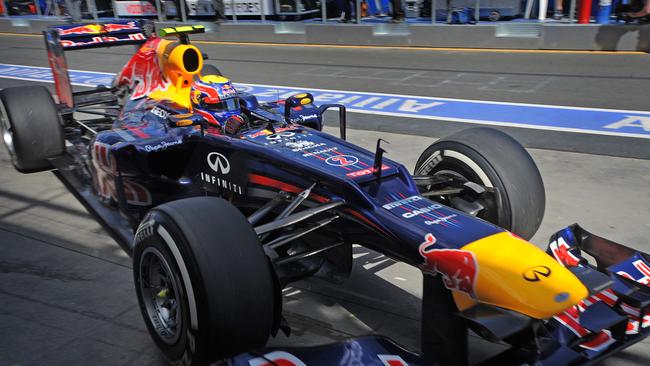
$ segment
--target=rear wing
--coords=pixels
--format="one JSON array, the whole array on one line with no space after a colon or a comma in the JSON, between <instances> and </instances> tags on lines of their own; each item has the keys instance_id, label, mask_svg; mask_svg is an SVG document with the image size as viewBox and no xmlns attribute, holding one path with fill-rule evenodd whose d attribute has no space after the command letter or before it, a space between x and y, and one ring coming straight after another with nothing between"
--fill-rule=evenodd
<instances>
[{"instance_id":1,"label":"rear wing","mask_svg":"<svg viewBox=\"0 0 650 366\"><path fill-rule=\"evenodd\" d=\"M125 20L100 23L61 25L48 27L43 33L45 40L49 63L52 71L56 92L60 103L72 109L75 103L66 61L64 51L125 45L141 45L156 32L153 22L144 20Z\"/></svg>"}]
</instances>

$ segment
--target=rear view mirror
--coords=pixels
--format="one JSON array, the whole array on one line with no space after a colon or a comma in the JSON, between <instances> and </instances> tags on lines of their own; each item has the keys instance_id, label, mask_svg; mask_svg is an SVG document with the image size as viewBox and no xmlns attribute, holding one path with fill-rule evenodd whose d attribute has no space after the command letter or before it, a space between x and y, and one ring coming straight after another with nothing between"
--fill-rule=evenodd
<instances>
[{"instance_id":1,"label":"rear view mirror","mask_svg":"<svg viewBox=\"0 0 650 366\"><path fill-rule=\"evenodd\" d=\"M284 116L286 121L289 122L291 113L291 110L295 107L308 105L313 103L314 99L312 94L308 93L302 93L291 96L285 100L285 110Z\"/></svg>"},{"instance_id":2,"label":"rear view mirror","mask_svg":"<svg viewBox=\"0 0 650 366\"><path fill-rule=\"evenodd\" d=\"M203 126L205 123L205 119L198 115L191 113L187 113L183 114L177 114L168 116L169 125L172 127L179 127L196 126L194 125Z\"/></svg>"}]
</instances>

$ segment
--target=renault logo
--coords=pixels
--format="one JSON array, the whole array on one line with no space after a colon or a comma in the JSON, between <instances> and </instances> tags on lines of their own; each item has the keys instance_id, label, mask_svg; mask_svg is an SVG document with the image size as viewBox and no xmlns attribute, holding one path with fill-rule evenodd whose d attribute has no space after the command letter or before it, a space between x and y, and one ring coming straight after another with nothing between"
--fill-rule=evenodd
<instances>
[{"instance_id":1,"label":"renault logo","mask_svg":"<svg viewBox=\"0 0 650 366\"><path fill-rule=\"evenodd\" d=\"M223 155L217 152L213 152L207 155L207 162L211 169L217 173L228 174L230 170L230 164L227 158Z\"/></svg>"},{"instance_id":2,"label":"renault logo","mask_svg":"<svg viewBox=\"0 0 650 366\"><path fill-rule=\"evenodd\" d=\"M551 274L551 268L544 266L536 266L526 270L523 274L524 279L531 282L536 282L540 281L543 277L549 277Z\"/></svg>"}]
</instances>

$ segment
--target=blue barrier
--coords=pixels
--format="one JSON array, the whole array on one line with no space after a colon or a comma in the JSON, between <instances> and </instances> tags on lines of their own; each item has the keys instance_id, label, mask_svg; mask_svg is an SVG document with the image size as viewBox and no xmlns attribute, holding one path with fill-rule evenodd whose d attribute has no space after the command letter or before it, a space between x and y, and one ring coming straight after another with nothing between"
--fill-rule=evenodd
<instances>
[{"instance_id":1,"label":"blue barrier","mask_svg":"<svg viewBox=\"0 0 650 366\"><path fill-rule=\"evenodd\" d=\"M642 138L650 138L650 111L619 110L530 104L426 97L391 94L360 92L239 83L235 84L237 89L255 94L263 101L271 101L285 98L296 93L306 91L312 93L317 103L343 103L350 112L377 115L403 117L413 119L437 120L535 129ZM0 64L0 78L6 78L40 82L53 82L49 68L18 65ZM70 70L72 85L92 87L99 85L110 85L114 74L88 71ZM409 123L407 119L399 119L394 123Z\"/></svg>"}]
</instances>

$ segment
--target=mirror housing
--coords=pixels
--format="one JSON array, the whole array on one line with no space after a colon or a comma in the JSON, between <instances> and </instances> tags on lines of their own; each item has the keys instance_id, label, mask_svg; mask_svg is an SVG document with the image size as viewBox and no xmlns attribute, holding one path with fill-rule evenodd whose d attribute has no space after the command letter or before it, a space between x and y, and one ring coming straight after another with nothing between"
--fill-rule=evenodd
<instances>
[{"instance_id":1,"label":"mirror housing","mask_svg":"<svg viewBox=\"0 0 650 366\"><path fill-rule=\"evenodd\" d=\"M177 127L200 126L202 135L204 130L207 126L207 122L202 116L191 113L185 113L181 114L170 115L168 118L168 122L169 126L174 128Z\"/></svg>"},{"instance_id":2,"label":"mirror housing","mask_svg":"<svg viewBox=\"0 0 650 366\"><path fill-rule=\"evenodd\" d=\"M292 109L298 106L305 106L313 104L314 99L312 93L300 93L289 97L285 101L285 109L284 114L285 120L289 123L290 118Z\"/></svg>"}]
</instances>

